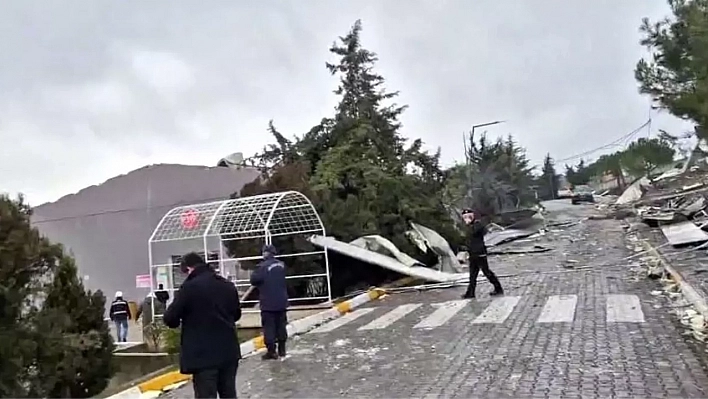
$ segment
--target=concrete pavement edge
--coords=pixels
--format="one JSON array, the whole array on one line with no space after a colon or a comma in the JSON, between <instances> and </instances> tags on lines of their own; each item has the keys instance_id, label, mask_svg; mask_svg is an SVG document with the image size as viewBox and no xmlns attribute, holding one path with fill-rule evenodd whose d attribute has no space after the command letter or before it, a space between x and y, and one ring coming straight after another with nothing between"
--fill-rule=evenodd
<instances>
[{"instance_id":1,"label":"concrete pavement edge","mask_svg":"<svg viewBox=\"0 0 708 399\"><path fill-rule=\"evenodd\" d=\"M642 238L641 242L647 252L658 260L665 271L670 275L672 279L679 287L686 300L688 300L705 319L708 320L708 303L704 297L676 270L654 246L646 240Z\"/></svg>"},{"instance_id":2,"label":"concrete pavement edge","mask_svg":"<svg viewBox=\"0 0 708 399\"><path fill-rule=\"evenodd\" d=\"M362 305L382 297L385 293L385 288L372 288L365 292L348 300L343 301L324 311L294 321L288 324L287 329L289 337L302 334L322 324L345 314ZM190 380L192 376L181 374L177 369L155 377L111 396L105 399L139 399L154 398L164 391L168 391L170 387ZM240 348L243 358L252 355L265 347L263 334L240 344Z\"/></svg>"}]
</instances>

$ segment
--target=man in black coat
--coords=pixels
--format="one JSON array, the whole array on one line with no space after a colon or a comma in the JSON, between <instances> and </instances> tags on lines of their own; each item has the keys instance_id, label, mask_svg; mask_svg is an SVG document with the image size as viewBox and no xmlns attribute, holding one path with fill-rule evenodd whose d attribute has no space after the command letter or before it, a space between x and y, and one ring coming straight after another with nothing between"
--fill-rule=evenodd
<instances>
[{"instance_id":1,"label":"man in black coat","mask_svg":"<svg viewBox=\"0 0 708 399\"><path fill-rule=\"evenodd\" d=\"M235 322L241 318L241 311L238 292L234 285L215 273L204 261L202 257L195 253L188 253L182 258L181 269L189 275L175 296L173 303L169 306L164 315L164 323L171 328L181 328L180 373L193 375L194 394L197 398L226 398L236 398L236 375L241 354L236 332Z\"/></svg>"},{"instance_id":2,"label":"man in black coat","mask_svg":"<svg viewBox=\"0 0 708 399\"><path fill-rule=\"evenodd\" d=\"M462 213L463 219L467 227L467 239L469 258L469 284L466 292L462 298L475 298L477 277L481 269L484 275L493 286L494 290L490 295L495 296L503 294L503 289L497 277L489 268L487 257L487 251L484 239L486 232L486 226L483 221L478 219L473 211L469 209L464 209Z\"/></svg>"},{"instance_id":3,"label":"man in black coat","mask_svg":"<svg viewBox=\"0 0 708 399\"><path fill-rule=\"evenodd\" d=\"M264 339L267 351L263 356L264 360L276 359L286 356L287 324L287 309L289 300L287 290L285 264L274 256L278 253L273 245L265 245L262 250L263 261L258 264L257 269L251 274L251 284L258 288Z\"/></svg>"}]
</instances>

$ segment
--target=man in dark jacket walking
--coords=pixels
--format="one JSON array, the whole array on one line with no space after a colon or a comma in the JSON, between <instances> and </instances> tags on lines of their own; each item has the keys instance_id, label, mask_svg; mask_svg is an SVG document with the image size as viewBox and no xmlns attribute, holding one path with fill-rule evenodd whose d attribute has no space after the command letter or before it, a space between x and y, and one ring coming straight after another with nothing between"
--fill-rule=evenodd
<instances>
[{"instance_id":1,"label":"man in dark jacket walking","mask_svg":"<svg viewBox=\"0 0 708 399\"><path fill-rule=\"evenodd\" d=\"M287 324L287 309L289 300L287 290L285 264L274 256L278 253L273 245L265 245L262 250L263 259L251 276L251 284L258 288L263 332L267 351L263 356L263 360L276 359L286 356Z\"/></svg>"},{"instance_id":2,"label":"man in dark jacket walking","mask_svg":"<svg viewBox=\"0 0 708 399\"><path fill-rule=\"evenodd\" d=\"M464 209L462 213L463 219L467 226L467 238L469 258L469 284L466 292L462 298L475 298L477 278L480 270L493 286L494 290L490 295L495 296L503 294L503 289L497 277L489 268L487 257L487 251L484 239L486 232L486 226L482 221L478 219L473 211L469 209Z\"/></svg>"},{"instance_id":3,"label":"man in dark jacket walking","mask_svg":"<svg viewBox=\"0 0 708 399\"><path fill-rule=\"evenodd\" d=\"M236 398L236 375L241 354L236 332L235 323L242 317L238 293L234 285L218 275L206 265L202 257L195 253L188 253L182 258L181 268L188 276L163 316L165 324L171 328L181 328L180 373L193 375L194 394L196 398L217 398Z\"/></svg>"}]
</instances>

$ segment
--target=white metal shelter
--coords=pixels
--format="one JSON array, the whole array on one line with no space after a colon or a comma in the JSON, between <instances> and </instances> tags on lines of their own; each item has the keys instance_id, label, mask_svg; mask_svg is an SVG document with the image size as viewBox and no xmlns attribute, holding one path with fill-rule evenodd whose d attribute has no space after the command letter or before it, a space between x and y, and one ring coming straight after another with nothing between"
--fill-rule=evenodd
<instances>
[{"instance_id":1,"label":"white metal shelter","mask_svg":"<svg viewBox=\"0 0 708 399\"><path fill-rule=\"evenodd\" d=\"M306 196L296 191L288 191L177 207L166 213L153 232L148 242L149 252L151 292L155 292L158 284L162 283L164 290L173 294L179 287L174 270L179 267L178 256L190 251L203 252L208 263L216 266L218 257L218 269L221 275L231 280L239 287L249 287L249 273L240 269L241 261L255 261L261 259L260 253L247 257L245 253L231 258L225 251L224 243L229 241L252 240L260 245L271 244L274 237L302 235L306 238L314 234L325 236L325 229L315 208ZM324 258L324 266L319 273L300 275L289 275L287 279L309 279L308 287L313 286L314 296L289 298L293 301L316 300L331 301L331 290L328 259L326 248L309 252L293 253L279 253L278 258L313 256Z\"/></svg>"}]
</instances>

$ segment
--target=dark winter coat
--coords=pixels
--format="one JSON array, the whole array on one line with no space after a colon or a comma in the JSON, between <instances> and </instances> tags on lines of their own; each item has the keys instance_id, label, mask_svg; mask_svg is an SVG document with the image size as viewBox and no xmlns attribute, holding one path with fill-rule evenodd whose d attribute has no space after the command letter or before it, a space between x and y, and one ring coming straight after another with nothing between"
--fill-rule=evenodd
<instances>
[{"instance_id":1,"label":"dark winter coat","mask_svg":"<svg viewBox=\"0 0 708 399\"><path fill-rule=\"evenodd\" d=\"M468 252L470 256L479 256L487 254L487 250L485 242L484 237L486 233L486 226L484 222L480 220L474 220L471 224L467 226L467 246Z\"/></svg>"},{"instance_id":2,"label":"dark winter coat","mask_svg":"<svg viewBox=\"0 0 708 399\"><path fill-rule=\"evenodd\" d=\"M180 371L184 374L193 374L201 370L216 368L238 361L241 357L240 349L236 334L236 322L241 318L241 310L238 293L235 285L218 275L206 265L200 265L192 271L176 294L173 302L167 309L163 317L166 325L171 328L181 327Z\"/></svg>"},{"instance_id":3,"label":"dark winter coat","mask_svg":"<svg viewBox=\"0 0 708 399\"><path fill-rule=\"evenodd\" d=\"M128 303L123 298L119 297L114 300L111 305L109 311L109 316L112 321L122 321L131 319L132 317Z\"/></svg>"},{"instance_id":4,"label":"dark winter coat","mask_svg":"<svg viewBox=\"0 0 708 399\"><path fill-rule=\"evenodd\" d=\"M170 298L169 293L165 290L156 290L155 293L156 299L163 304L166 305Z\"/></svg>"},{"instance_id":5,"label":"dark winter coat","mask_svg":"<svg viewBox=\"0 0 708 399\"><path fill-rule=\"evenodd\" d=\"M271 255L258 264L257 269L252 273L250 281L252 285L258 288L259 292L260 309L263 311L283 311L287 309L289 300L288 298L285 266L283 262L272 256Z\"/></svg>"}]
</instances>

